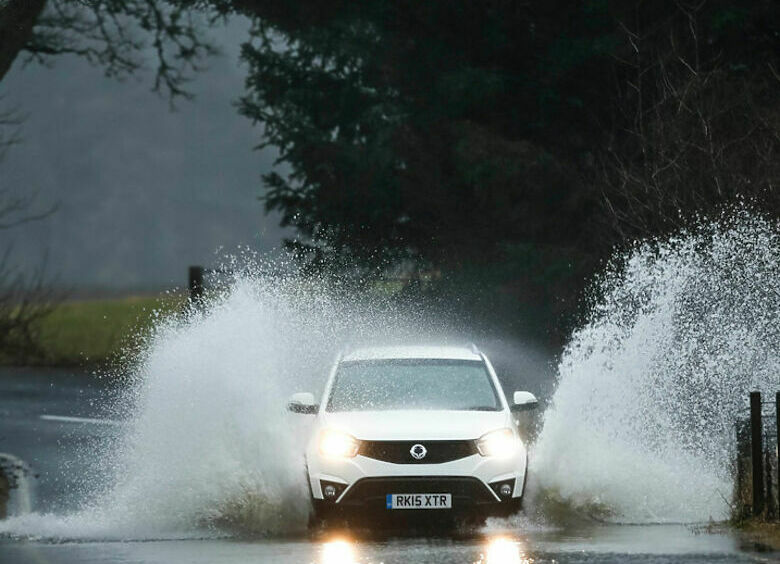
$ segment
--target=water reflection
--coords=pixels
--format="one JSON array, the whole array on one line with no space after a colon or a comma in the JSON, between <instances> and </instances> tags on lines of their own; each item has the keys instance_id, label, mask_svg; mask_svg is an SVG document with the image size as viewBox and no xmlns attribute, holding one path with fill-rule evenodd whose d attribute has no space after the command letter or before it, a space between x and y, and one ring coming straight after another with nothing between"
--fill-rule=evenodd
<instances>
[{"instance_id":1,"label":"water reflection","mask_svg":"<svg viewBox=\"0 0 780 564\"><path fill-rule=\"evenodd\" d=\"M479 559L472 564L530 564L535 561L531 558L526 556L523 543L508 536L500 536L484 539L480 544ZM331 539L323 543L321 557L318 564L358 564L358 544L352 540L340 537Z\"/></svg>"},{"instance_id":2,"label":"water reflection","mask_svg":"<svg viewBox=\"0 0 780 564\"><path fill-rule=\"evenodd\" d=\"M322 555L322 564L356 564L355 548L350 541L343 539L335 539L324 543Z\"/></svg>"},{"instance_id":3,"label":"water reflection","mask_svg":"<svg viewBox=\"0 0 780 564\"><path fill-rule=\"evenodd\" d=\"M498 537L489 540L485 549L484 558L479 562L486 564L529 564L533 561L525 557L522 545L520 543L505 537Z\"/></svg>"}]
</instances>

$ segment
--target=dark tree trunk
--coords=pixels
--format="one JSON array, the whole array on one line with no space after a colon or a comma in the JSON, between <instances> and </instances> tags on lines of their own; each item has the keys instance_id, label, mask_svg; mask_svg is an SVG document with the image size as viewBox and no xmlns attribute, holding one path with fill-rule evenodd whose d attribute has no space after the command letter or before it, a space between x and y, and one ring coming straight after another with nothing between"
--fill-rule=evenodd
<instances>
[{"instance_id":1,"label":"dark tree trunk","mask_svg":"<svg viewBox=\"0 0 780 564\"><path fill-rule=\"evenodd\" d=\"M47 0L0 0L0 82L4 78L17 56L31 37L34 25L45 6Z\"/></svg>"}]
</instances>

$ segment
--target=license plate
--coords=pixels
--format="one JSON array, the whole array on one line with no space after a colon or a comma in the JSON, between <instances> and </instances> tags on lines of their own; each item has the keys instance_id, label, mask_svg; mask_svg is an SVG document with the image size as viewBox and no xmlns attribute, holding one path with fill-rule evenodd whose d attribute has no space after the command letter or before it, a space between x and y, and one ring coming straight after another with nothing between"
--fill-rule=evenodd
<instances>
[{"instance_id":1,"label":"license plate","mask_svg":"<svg viewBox=\"0 0 780 564\"><path fill-rule=\"evenodd\" d=\"M452 505L452 501L451 494L434 493L436 494L387 494L386 499L386 509L451 509Z\"/></svg>"}]
</instances>

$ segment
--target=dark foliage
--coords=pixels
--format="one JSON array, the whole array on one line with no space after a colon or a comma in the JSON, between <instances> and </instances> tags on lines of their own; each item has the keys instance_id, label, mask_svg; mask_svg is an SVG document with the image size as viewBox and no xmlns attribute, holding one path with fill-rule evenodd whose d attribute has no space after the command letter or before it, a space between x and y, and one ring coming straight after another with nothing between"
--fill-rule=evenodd
<instances>
[{"instance_id":1,"label":"dark foliage","mask_svg":"<svg viewBox=\"0 0 780 564\"><path fill-rule=\"evenodd\" d=\"M279 148L279 168L264 176L266 206L301 234L289 244L314 267L339 259L369 267L396 261L443 269L451 280L484 273L484 283L520 300L555 302L553 314L569 311L585 277L612 249L639 238L660 236L741 200L774 218L780 217L778 150L780 146L780 9L774 0L602 0L533 2L504 0L362 2L250 0L50 0L27 33L23 48L36 57L59 53L78 53L104 66L109 74L133 72L145 37L158 55L158 85L175 97L186 92L181 85L213 49L203 37L203 24L233 15L249 17L253 28L241 52L249 70L239 111L262 126L263 143Z\"/></svg>"},{"instance_id":2,"label":"dark foliage","mask_svg":"<svg viewBox=\"0 0 780 564\"><path fill-rule=\"evenodd\" d=\"M627 239L657 235L741 197L754 198L768 211L777 216L777 107L778 8L771 2L623 2L442 2L282 3L260 1L222 4L255 17L253 38L242 51L251 68L241 111L264 126L266 141L279 147L290 174L267 174L267 208L282 211L285 222L332 250L374 257L389 250L447 264L490 254L506 242L572 246L593 257Z\"/></svg>"}]
</instances>

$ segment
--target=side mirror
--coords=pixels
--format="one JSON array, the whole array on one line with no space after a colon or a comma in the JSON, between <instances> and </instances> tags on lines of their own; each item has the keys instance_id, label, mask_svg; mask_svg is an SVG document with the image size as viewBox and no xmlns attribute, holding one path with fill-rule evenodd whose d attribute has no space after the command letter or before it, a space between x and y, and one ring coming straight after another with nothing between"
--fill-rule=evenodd
<instances>
[{"instance_id":1,"label":"side mirror","mask_svg":"<svg viewBox=\"0 0 780 564\"><path fill-rule=\"evenodd\" d=\"M536 409L538 406L538 401L535 395L526 391L515 391L513 397L513 405L509 408L514 412L518 412Z\"/></svg>"},{"instance_id":2,"label":"side mirror","mask_svg":"<svg viewBox=\"0 0 780 564\"><path fill-rule=\"evenodd\" d=\"M302 393L296 393L291 396L287 405L287 409L293 413L308 414L316 414L318 409L313 393L304 392Z\"/></svg>"}]
</instances>

